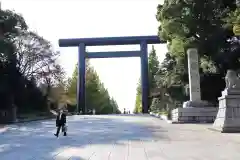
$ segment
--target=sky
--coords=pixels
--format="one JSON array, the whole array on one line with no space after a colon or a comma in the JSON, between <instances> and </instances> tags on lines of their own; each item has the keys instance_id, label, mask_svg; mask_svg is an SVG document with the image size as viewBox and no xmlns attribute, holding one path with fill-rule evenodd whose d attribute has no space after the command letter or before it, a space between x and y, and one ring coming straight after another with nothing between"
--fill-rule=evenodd
<instances>
[{"instance_id":1,"label":"sky","mask_svg":"<svg viewBox=\"0 0 240 160\"><path fill-rule=\"evenodd\" d=\"M73 47L61 48L58 45L58 39L63 38L81 38L104 37L131 36L157 35L157 31L159 24L156 19L157 5L163 2L161 0L0 0L3 9L9 9L14 10L18 13L22 14L26 21L30 30L34 31L52 43L56 51L60 51L61 55L59 61L65 70L68 76L71 76L77 61L78 54L78 49ZM135 105L136 89L140 76L140 58L109 58L107 59L91 59L90 62L93 66L110 94L117 102L121 110L125 108L132 111ZM139 45L132 45L128 46L115 46L87 47L88 52L113 51L123 51L140 49ZM166 44L158 44L154 46L160 61L162 61L167 51ZM148 44L148 50L150 51L152 47Z\"/></svg>"}]
</instances>

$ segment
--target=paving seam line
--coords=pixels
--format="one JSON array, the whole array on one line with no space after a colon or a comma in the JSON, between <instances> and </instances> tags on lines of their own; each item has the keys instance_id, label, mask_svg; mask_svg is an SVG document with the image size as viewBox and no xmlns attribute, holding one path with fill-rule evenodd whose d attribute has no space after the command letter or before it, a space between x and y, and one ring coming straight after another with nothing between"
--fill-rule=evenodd
<instances>
[{"instance_id":1,"label":"paving seam line","mask_svg":"<svg viewBox=\"0 0 240 160\"><path fill-rule=\"evenodd\" d=\"M147 160L149 160L148 156L149 157L147 153L145 148L144 141L142 140L140 140L143 148L146 159Z\"/></svg>"},{"instance_id":2,"label":"paving seam line","mask_svg":"<svg viewBox=\"0 0 240 160\"><path fill-rule=\"evenodd\" d=\"M88 160L92 160L91 159L96 153L96 151L93 151L89 157ZM89 139L89 144L90 148L92 148L92 144L93 146L91 139Z\"/></svg>"},{"instance_id":3,"label":"paving seam line","mask_svg":"<svg viewBox=\"0 0 240 160\"><path fill-rule=\"evenodd\" d=\"M110 160L110 157L115 147L116 143L116 141L113 141L112 152L111 150L108 156L108 160Z\"/></svg>"}]
</instances>

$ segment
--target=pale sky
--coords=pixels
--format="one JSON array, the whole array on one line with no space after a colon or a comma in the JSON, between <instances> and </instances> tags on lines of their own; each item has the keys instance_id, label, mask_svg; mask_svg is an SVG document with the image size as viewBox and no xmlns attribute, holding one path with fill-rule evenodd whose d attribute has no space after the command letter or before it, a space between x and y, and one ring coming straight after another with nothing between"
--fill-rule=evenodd
<instances>
[{"instance_id":1,"label":"pale sky","mask_svg":"<svg viewBox=\"0 0 240 160\"><path fill-rule=\"evenodd\" d=\"M58 39L63 38L79 38L102 37L129 36L157 35L157 29L159 25L155 17L157 10L157 5L163 1L161 0L1 0L3 9L12 9L23 15L31 31L35 31L41 36L50 41L53 45L55 49L61 52L60 62L69 77L71 75L77 62L78 51L77 48L59 48L58 43ZM140 58L119 58L115 59L111 58L109 59L93 59L89 61L94 67L98 73L102 82L104 82L105 86L108 90L111 96L115 98L121 110L124 108L131 110L134 108L137 83L140 76ZM104 47L88 47L87 50L91 52L104 51L135 50L141 48L138 46L108 46ZM155 45L160 62L164 57L164 56L167 51L165 44ZM149 51L152 45L148 45Z\"/></svg>"}]
</instances>

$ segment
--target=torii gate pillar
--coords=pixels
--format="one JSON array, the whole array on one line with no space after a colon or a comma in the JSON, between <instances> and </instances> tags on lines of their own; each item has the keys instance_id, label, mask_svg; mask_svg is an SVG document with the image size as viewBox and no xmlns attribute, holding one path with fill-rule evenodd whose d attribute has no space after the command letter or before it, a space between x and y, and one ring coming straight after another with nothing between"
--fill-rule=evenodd
<instances>
[{"instance_id":1,"label":"torii gate pillar","mask_svg":"<svg viewBox=\"0 0 240 160\"><path fill-rule=\"evenodd\" d=\"M148 53L147 44L144 40L144 42L141 42L140 46L141 50L140 49L141 53L141 79L142 99L142 113L148 113L149 103L149 81L148 70L149 72L148 67Z\"/></svg>"}]
</instances>

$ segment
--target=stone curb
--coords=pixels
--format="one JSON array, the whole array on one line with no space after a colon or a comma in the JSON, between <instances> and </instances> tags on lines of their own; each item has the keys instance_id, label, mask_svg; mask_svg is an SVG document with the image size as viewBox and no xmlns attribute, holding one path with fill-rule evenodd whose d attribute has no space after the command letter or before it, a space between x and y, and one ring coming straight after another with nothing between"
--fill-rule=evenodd
<instances>
[{"instance_id":1,"label":"stone curb","mask_svg":"<svg viewBox=\"0 0 240 160\"><path fill-rule=\"evenodd\" d=\"M155 113L151 113L150 111L150 115L154 117L158 118L162 120L164 120L168 123L173 124L174 122L173 123L170 119L169 121L166 115L162 115Z\"/></svg>"},{"instance_id":2,"label":"stone curb","mask_svg":"<svg viewBox=\"0 0 240 160\"><path fill-rule=\"evenodd\" d=\"M175 122L171 122L174 124L213 124L213 122L199 121L179 121Z\"/></svg>"}]
</instances>

